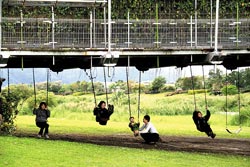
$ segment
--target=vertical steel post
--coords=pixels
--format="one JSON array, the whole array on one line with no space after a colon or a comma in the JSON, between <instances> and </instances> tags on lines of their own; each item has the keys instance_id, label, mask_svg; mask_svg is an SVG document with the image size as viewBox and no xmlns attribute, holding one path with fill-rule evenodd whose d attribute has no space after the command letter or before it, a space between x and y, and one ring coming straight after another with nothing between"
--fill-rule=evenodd
<instances>
[{"instance_id":1,"label":"vertical steel post","mask_svg":"<svg viewBox=\"0 0 250 167\"><path fill-rule=\"evenodd\" d=\"M192 35L193 37L193 31L192 33L193 29L192 31L193 27L192 23L193 25L192 20L192 16L191 14L190 23L190 40L191 48L192 48L193 43L193 39Z\"/></svg>"},{"instance_id":2,"label":"vertical steel post","mask_svg":"<svg viewBox=\"0 0 250 167\"><path fill-rule=\"evenodd\" d=\"M130 46L129 47L130 43L130 25L129 20L130 22L130 18L129 9L128 11L128 49Z\"/></svg>"},{"instance_id":3,"label":"vertical steel post","mask_svg":"<svg viewBox=\"0 0 250 167\"><path fill-rule=\"evenodd\" d=\"M96 24L95 17L96 11L94 6L93 11L93 47L96 47Z\"/></svg>"},{"instance_id":4,"label":"vertical steel post","mask_svg":"<svg viewBox=\"0 0 250 167\"><path fill-rule=\"evenodd\" d=\"M111 52L111 0L108 0L108 52Z\"/></svg>"},{"instance_id":5,"label":"vertical steel post","mask_svg":"<svg viewBox=\"0 0 250 167\"><path fill-rule=\"evenodd\" d=\"M130 47L130 43L133 43L131 42L130 41L130 24L133 24L131 23L130 22L130 13L128 8L127 17L127 22L123 24L127 25L127 30L128 34L127 35L128 41L124 43L126 43L128 48Z\"/></svg>"},{"instance_id":6,"label":"vertical steel post","mask_svg":"<svg viewBox=\"0 0 250 167\"><path fill-rule=\"evenodd\" d=\"M93 17L92 19L93 15L92 17L92 11L90 11L90 48L92 48L92 34L93 24L92 20L93 22Z\"/></svg>"},{"instance_id":7,"label":"vertical steel post","mask_svg":"<svg viewBox=\"0 0 250 167\"><path fill-rule=\"evenodd\" d=\"M197 0L195 0L195 47L197 47L197 26L198 28L197 21Z\"/></svg>"},{"instance_id":8,"label":"vertical steel post","mask_svg":"<svg viewBox=\"0 0 250 167\"><path fill-rule=\"evenodd\" d=\"M219 0L216 0L216 11L215 26L215 38L214 51L217 52L218 50L218 28L219 14Z\"/></svg>"},{"instance_id":9,"label":"vertical steel post","mask_svg":"<svg viewBox=\"0 0 250 167\"><path fill-rule=\"evenodd\" d=\"M212 20L213 16L212 18L213 8L213 2L212 1L214 0L210 0L210 46L212 49L213 43L213 32L212 28L213 30Z\"/></svg>"},{"instance_id":10,"label":"vertical steel post","mask_svg":"<svg viewBox=\"0 0 250 167\"><path fill-rule=\"evenodd\" d=\"M107 30L106 25L106 6L104 6L104 12L103 10L104 14L104 44L106 49L107 45L107 39L106 34L107 36L107 32L106 28Z\"/></svg>"},{"instance_id":11,"label":"vertical steel post","mask_svg":"<svg viewBox=\"0 0 250 167\"><path fill-rule=\"evenodd\" d=\"M158 19L158 0L156 3L156 32L155 36L156 40L156 46L158 49L159 45L159 32Z\"/></svg>"},{"instance_id":12,"label":"vertical steel post","mask_svg":"<svg viewBox=\"0 0 250 167\"><path fill-rule=\"evenodd\" d=\"M51 22L52 24L52 46L53 50L55 47L54 43L55 44L54 36L55 32L55 25L54 12L54 6L52 6L51 8L52 16L51 14L52 18Z\"/></svg>"},{"instance_id":13,"label":"vertical steel post","mask_svg":"<svg viewBox=\"0 0 250 167\"><path fill-rule=\"evenodd\" d=\"M2 0L0 0L0 51L1 53L2 45Z\"/></svg>"},{"instance_id":14,"label":"vertical steel post","mask_svg":"<svg viewBox=\"0 0 250 167\"><path fill-rule=\"evenodd\" d=\"M239 6L237 1L236 6L237 16L236 20L237 18L236 23L237 21L236 28L236 37L237 43L236 41L236 46L238 49L239 39L239 23L240 25L239 20Z\"/></svg>"}]
</instances>

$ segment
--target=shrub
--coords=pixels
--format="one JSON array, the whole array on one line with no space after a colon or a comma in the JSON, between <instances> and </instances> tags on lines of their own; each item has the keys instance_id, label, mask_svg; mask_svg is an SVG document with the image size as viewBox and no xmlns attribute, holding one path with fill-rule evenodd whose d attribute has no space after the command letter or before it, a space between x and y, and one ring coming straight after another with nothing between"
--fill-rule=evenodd
<instances>
[{"instance_id":1,"label":"shrub","mask_svg":"<svg viewBox=\"0 0 250 167\"><path fill-rule=\"evenodd\" d=\"M13 99L10 95L8 98L2 97L0 97L0 103L1 111L3 119L0 125L0 133L9 134L13 133L15 131L16 127L14 123L16 116L18 113L18 111L16 109L16 105L12 105L16 103L13 103L12 101Z\"/></svg>"},{"instance_id":2,"label":"shrub","mask_svg":"<svg viewBox=\"0 0 250 167\"><path fill-rule=\"evenodd\" d=\"M193 91L195 94L206 93L204 92L208 93L208 90L200 89L195 89L197 90L192 91L194 90L188 90L188 94L191 95L193 95Z\"/></svg>"},{"instance_id":3,"label":"shrub","mask_svg":"<svg viewBox=\"0 0 250 167\"><path fill-rule=\"evenodd\" d=\"M221 90L221 91L224 95L228 94L226 95L234 95L238 93L237 87L234 85L227 85L229 86L224 86Z\"/></svg>"}]
</instances>

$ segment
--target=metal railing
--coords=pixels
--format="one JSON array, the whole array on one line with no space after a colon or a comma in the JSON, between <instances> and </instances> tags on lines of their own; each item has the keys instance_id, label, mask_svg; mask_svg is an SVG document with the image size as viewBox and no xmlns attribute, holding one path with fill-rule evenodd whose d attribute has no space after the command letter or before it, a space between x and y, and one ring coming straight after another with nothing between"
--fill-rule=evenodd
<instances>
[{"instance_id":1,"label":"metal railing","mask_svg":"<svg viewBox=\"0 0 250 167\"><path fill-rule=\"evenodd\" d=\"M105 27L108 24L103 23L103 20L95 20L95 27L89 19L55 19L54 31L51 22L51 18L29 18L21 20L18 18L6 18L2 17L2 49L35 50L52 50L69 49L80 50L88 48L107 48L107 44L106 37L109 35L105 31ZM214 42L214 25L211 32L211 24L209 19L199 19L197 25L197 35L195 32L194 20L190 19L160 19L156 21L155 19L128 20L122 19L124 20L112 20L115 22L112 26L112 49L140 48L149 49L169 49L167 48L184 49L210 48L211 38ZM250 45L250 19L242 19L238 22L234 19L221 19L219 22L218 44L219 48L231 49L248 48ZM54 48L51 46L54 41ZM198 44L194 44L196 40Z\"/></svg>"}]
</instances>

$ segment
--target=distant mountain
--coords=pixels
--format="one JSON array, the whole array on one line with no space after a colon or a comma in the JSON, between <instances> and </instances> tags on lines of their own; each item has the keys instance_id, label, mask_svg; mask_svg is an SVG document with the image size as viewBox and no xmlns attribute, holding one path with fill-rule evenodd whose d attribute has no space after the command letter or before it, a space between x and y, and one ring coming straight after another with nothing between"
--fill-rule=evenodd
<instances>
[{"instance_id":1,"label":"distant mountain","mask_svg":"<svg viewBox=\"0 0 250 167\"><path fill-rule=\"evenodd\" d=\"M142 73L142 81L151 81L155 79L155 77L161 76L165 77L168 83L173 83L180 77L190 76L189 68L177 69L174 67L164 67L166 68L151 69L147 71ZM61 81L66 84L71 83L78 81L90 81L89 77L86 74L84 70L78 69L71 69L69 70L65 70L62 72L58 73L50 71L49 76L51 82L56 81ZM22 83L29 84L33 83L32 72L32 68L28 69L9 69L9 76L10 84L18 84ZM126 67L116 67L114 68L110 68L109 73L106 67L106 76L108 82L114 82L120 80L126 81ZM35 78L36 82L45 82L47 79L47 69L37 68L35 71ZM92 71L94 77L95 75L95 81L104 82L104 77L103 68L93 68ZM129 80L138 81L139 73L137 69L132 66L129 70ZM7 76L8 74L7 69L0 69L0 77L6 78L6 80L3 84L3 86L7 85ZM201 69L200 65L195 67L191 67L193 68L193 75L201 75ZM209 70L205 67L206 75ZM209 66L210 70L214 66ZM86 72L89 73L89 70Z\"/></svg>"}]
</instances>

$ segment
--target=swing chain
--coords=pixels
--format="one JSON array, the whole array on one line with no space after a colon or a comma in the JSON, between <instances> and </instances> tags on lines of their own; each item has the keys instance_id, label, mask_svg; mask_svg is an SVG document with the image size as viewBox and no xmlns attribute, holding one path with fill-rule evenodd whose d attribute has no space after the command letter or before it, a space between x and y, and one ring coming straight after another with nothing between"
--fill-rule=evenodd
<instances>
[{"instance_id":1,"label":"swing chain","mask_svg":"<svg viewBox=\"0 0 250 167\"><path fill-rule=\"evenodd\" d=\"M194 87L194 78L192 72L192 68L190 64L190 68L191 80L192 86L194 101L195 111L197 111L196 98Z\"/></svg>"},{"instance_id":2,"label":"swing chain","mask_svg":"<svg viewBox=\"0 0 250 167\"><path fill-rule=\"evenodd\" d=\"M130 97L130 93L129 80L129 67L126 67L126 71L127 85L127 90L128 98L129 112L130 118L132 116L131 112L131 108Z\"/></svg>"}]
</instances>

